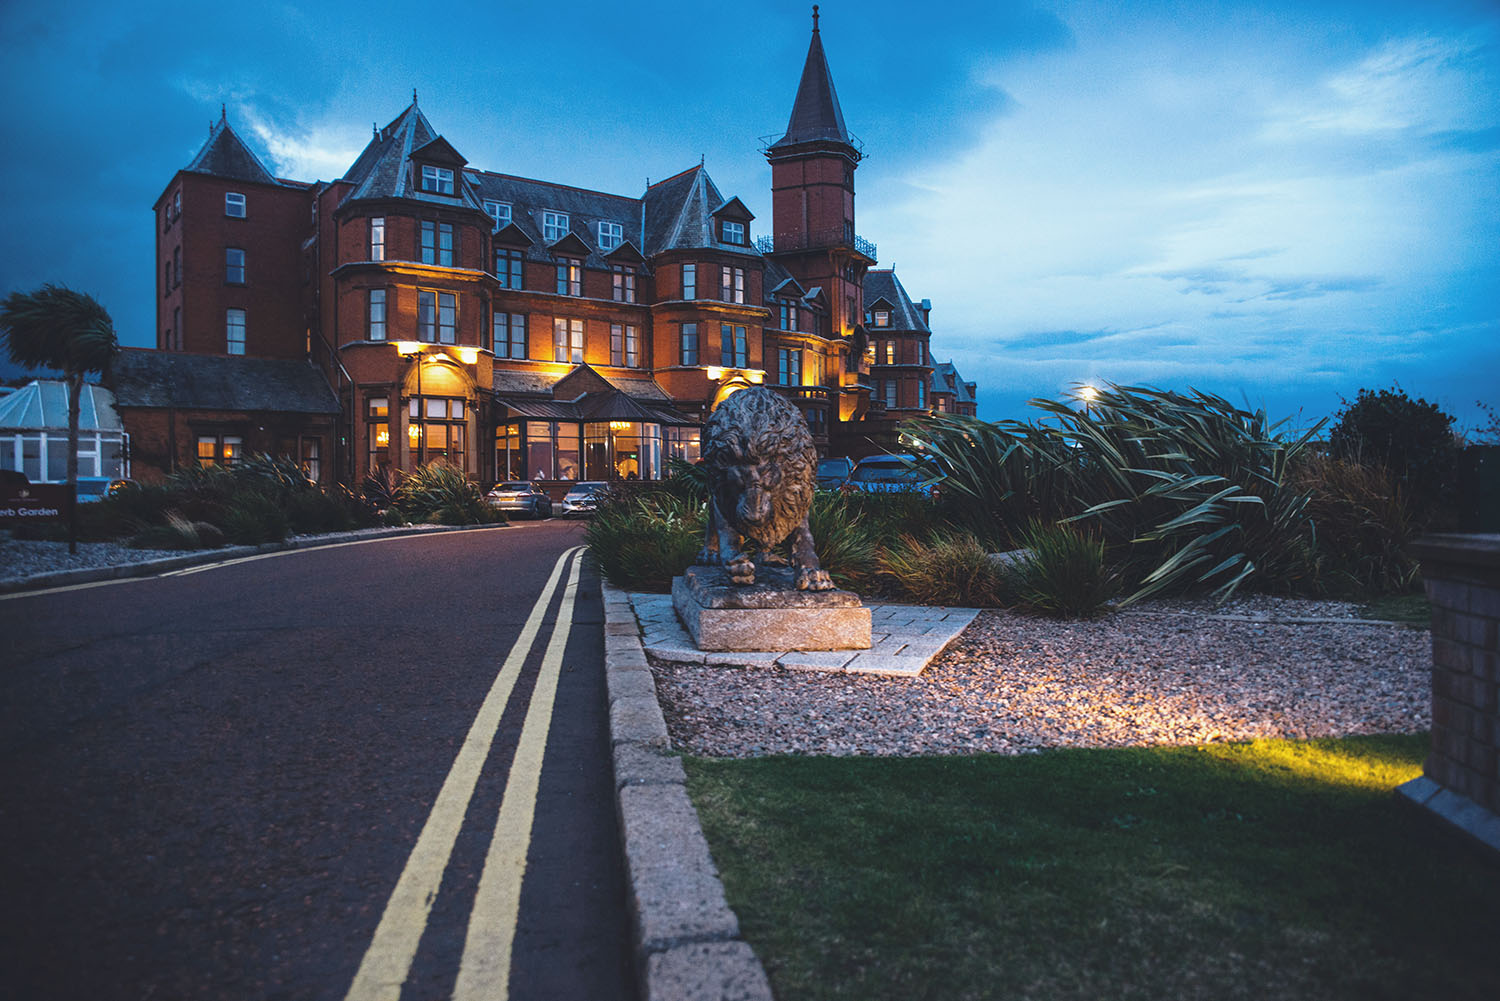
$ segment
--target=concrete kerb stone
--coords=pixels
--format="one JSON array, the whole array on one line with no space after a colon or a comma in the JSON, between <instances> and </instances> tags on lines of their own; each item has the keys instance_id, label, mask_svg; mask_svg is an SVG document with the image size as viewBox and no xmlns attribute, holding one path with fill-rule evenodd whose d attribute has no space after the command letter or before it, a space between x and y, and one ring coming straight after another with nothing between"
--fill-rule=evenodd
<instances>
[{"instance_id":1,"label":"concrete kerb stone","mask_svg":"<svg viewBox=\"0 0 1500 1001\"><path fill-rule=\"evenodd\" d=\"M748 944L739 939L738 919L729 908L697 816L685 788L686 777L680 758L673 754L633 607L623 592L604 581L606 662L617 808L629 890L637 976L643 1001L773 1001L764 970Z\"/></svg>"}]
</instances>

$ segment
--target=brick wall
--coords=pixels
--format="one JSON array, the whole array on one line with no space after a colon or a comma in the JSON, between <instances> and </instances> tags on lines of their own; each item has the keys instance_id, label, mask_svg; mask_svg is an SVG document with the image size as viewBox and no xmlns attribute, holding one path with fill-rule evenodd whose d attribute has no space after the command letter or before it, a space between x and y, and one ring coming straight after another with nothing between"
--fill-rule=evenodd
<instances>
[{"instance_id":1,"label":"brick wall","mask_svg":"<svg viewBox=\"0 0 1500 1001\"><path fill-rule=\"evenodd\" d=\"M1416 546L1432 608L1433 671L1432 676L1432 747L1424 768L1425 776L1445 789L1462 796L1494 814L1500 814L1500 634L1500 535L1435 535L1424 537Z\"/></svg>"}]
</instances>

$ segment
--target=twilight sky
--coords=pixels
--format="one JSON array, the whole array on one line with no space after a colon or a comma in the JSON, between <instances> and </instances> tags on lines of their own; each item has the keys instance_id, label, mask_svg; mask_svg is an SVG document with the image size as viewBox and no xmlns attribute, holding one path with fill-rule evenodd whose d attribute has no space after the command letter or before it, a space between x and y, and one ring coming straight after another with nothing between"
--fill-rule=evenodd
<instances>
[{"instance_id":1,"label":"twilight sky","mask_svg":"<svg viewBox=\"0 0 1500 1001\"><path fill-rule=\"evenodd\" d=\"M933 353L979 384L981 417L1029 417L1023 401L1099 380L1210 390L1304 424L1329 414L1360 388L1398 384L1474 425L1476 398L1500 406L1500 11L1494 3L966 3L919 7L895 0L822 3L822 32L846 121L868 151L857 175L857 227L914 297L933 299ZM770 232L769 172L758 139L783 132L809 39L809 4L758 4L752 17L721 20L700 3L397 3L323 4L69 3L64 17L35 0L0 5L4 130L12 150L0 163L0 294L56 280L93 293L111 310L125 344L151 345L155 323L152 202L201 145L223 102L231 123L280 177L334 180L417 89L426 116L475 166L638 197L644 186L704 159L717 184L756 212L755 232Z\"/></svg>"}]
</instances>

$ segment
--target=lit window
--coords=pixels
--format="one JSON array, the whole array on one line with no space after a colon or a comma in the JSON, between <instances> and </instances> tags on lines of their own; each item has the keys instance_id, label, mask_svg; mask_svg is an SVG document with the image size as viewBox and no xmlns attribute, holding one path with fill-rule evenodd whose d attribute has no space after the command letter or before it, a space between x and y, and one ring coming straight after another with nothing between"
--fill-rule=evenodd
<instances>
[{"instance_id":1,"label":"lit window","mask_svg":"<svg viewBox=\"0 0 1500 1001\"><path fill-rule=\"evenodd\" d=\"M698 325L694 323L682 323L680 331L680 363L685 366L693 366L699 364L699 348Z\"/></svg>"},{"instance_id":2,"label":"lit window","mask_svg":"<svg viewBox=\"0 0 1500 1001\"><path fill-rule=\"evenodd\" d=\"M512 314L496 310L493 319L493 349L496 356L501 358L520 359L527 359L527 316L523 314Z\"/></svg>"},{"instance_id":3,"label":"lit window","mask_svg":"<svg viewBox=\"0 0 1500 1001\"><path fill-rule=\"evenodd\" d=\"M887 310L874 310L873 317L874 326L879 327L888 327L890 324L890 312Z\"/></svg>"},{"instance_id":4,"label":"lit window","mask_svg":"<svg viewBox=\"0 0 1500 1001\"><path fill-rule=\"evenodd\" d=\"M446 195L454 195L454 172L450 169L428 164L423 164L421 172L421 190Z\"/></svg>"},{"instance_id":5,"label":"lit window","mask_svg":"<svg viewBox=\"0 0 1500 1001\"><path fill-rule=\"evenodd\" d=\"M206 467L216 465L231 466L243 456L243 439L241 435L198 435L197 440L197 455L200 466Z\"/></svg>"},{"instance_id":6,"label":"lit window","mask_svg":"<svg viewBox=\"0 0 1500 1001\"><path fill-rule=\"evenodd\" d=\"M640 366L638 328L633 325L611 324L611 365L635 368Z\"/></svg>"},{"instance_id":7,"label":"lit window","mask_svg":"<svg viewBox=\"0 0 1500 1001\"><path fill-rule=\"evenodd\" d=\"M569 232L570 223L568 214L551 211L543 211L543 237L546 242L551 243L561 239Z\"/></svg>"},{"instance_id":8,"label":"lit window","mask_svg":"<svg viewBox=\"0 0 1500 1001\"><path fill-rule=\"evenodd\" d=\"M511 205L491 200L485 200L483 204L484 210L492 219L494 224L493 228L496 232L510 223L512 216Z\"/></svg>"},{"instance_id":9,"label":"lit window","mask_svg":"<svg viewBox=\"0 0 1500 1001\"><path fill-rule=\"evenodd\" d=\"M740 245L745 244L745 228L743 222L725 221L722 224L722 240L726 243Z\"/></svg>"},{"instance_id":10,"label":"lit window","mask_svg":"<svg viewBox=\"0 0 1500 1001\"><path fill-rule=\"evenodd\" d=\"M692 300L697 298L696 289L696 264L682 264L682 300Z\"/></svg>"},{"instance_id":11,"label":"lit window","mask_svg":"<svg viewBox=\"0 0 1500 1001\"><path fill-rule=\"evenodd\" d=\"M227 192L225 196L225 215L237 218L246 218L246 197L243 193Z\"/></svg>"},{"instance_id":12,"label":"lit window","mask_svg":"<svg viewBox=\"0 0 1500 1001\"><path fill-rule=\"evenodd\" d=\"M781 385L793 386L802 384L802 351L798 349L784 348L778 348L778 380Z\"/></svg>"},{"instance_id":13,"label":"lit window","mask_svg":"<svg viewBox=\"0 0 1500 1001\"><path fill-rule=\"evenodd\" d=\"M453 267L453 229L451 224L424 220L421 224L421 263Z\"/></svg>"},{"instance_id":14,"label":"lit window","mask_svg":"<svg viewBox=\"0 0 1500 1001\"><path fill-rule=\"evenodd\" d=\"M613 297L616 302L634 303L636 299L636 273L631 269L620 266L616 266L613 270Z\"/></svg>"},{"instance_id":15,"label":"lit window","mask_svg":"<svg viewBox=\"0 0 1500 1001\"><path fill-rule=\"evenodd\" d=\"M368 314L367 339L374 341L384 341L386 337L386 289L370 289L368 295Z\"/></svg>"},{"instance_id":16,"label":"lit window","mask_svg":"<svg viewBox=\"0 0 1500 1001\"><path fill-rule=\"evenodd\" d=\"M582 296L581 279L582 267L579 259L569 258L559 258L556 267L556 290L558 295Z\"/></svg>"},{"instance_id":17,"label":"lit window","mask_svg":"<svg viewBox=\"0 0 1500 1001\"><path fill-rule=\"evenodd\" d=\"M886 365L895 365L895 348L896 346L894 341L884 341L884 356Z\"/></svg>"},{"instance_id":18,"label":"lit window","mask_svg":"<svg viewBox=\"0 0 1500 1001\"><path fill-rule=\"evenodd\" d=\"M385 261L385 217L375 217L370 219L370 236L369 259L373 261Z\"/></svg>"},{"instance_id":19,"label":"lit window","mask_svg":"<svg viewBox=\"0 0 1500 1001\"><path fill-rule=\"evenodd\" d=\"M244 355L246 350L246 313L244 309L231 308L226 311L226 343L227 353L233 355Z\"/></svg>"},{"instance_id":20,"label":"lit window","mask_svg":"<svg viewBox=\"0 0 1500 1001\"><path fill-rule=\"evenodd\" d=\"M740 368L748 367L747 335L745 326L726 324L721 324L721 357L720 364L725 367Z\"/></svg>"},{"instance_id":21,"label":"lit window","mask_svg":"<svg viewBox=\"0 0 1500 1001\"><path fill-rule=\"evenodd\" d=\"M584 325L581 319L554 318L554 361L561 362L583 363L584 358Z\"/></svg>"},{"instance_id":22,"label":"lit window","mask_svg":"<svg viewBox=\"0 0 1500 1001\"><path fill-rule=\"evenodd\" d=\"M726 302L744 303L744 288L745 284L744 269L724 266L721 269L721 299Z\"/></svg>"},{"instance_id":23,"label":"lit window","mask_svg":"<svg viewBox=\"0 0 1500 1001\"><path fill-rule=\"evenodd\" d=\"M523 288L523 256L521 251L512 249L496 249L495 254L495 274L501 287L518 290Z\"/></svg>"},{"instance_id":24,"label":"lit window","mask_svg":"<svg viewBox=\"0 0 1500 1001\"><path fill-rule=\"evenodd\" d=\"M245 266L246 262L245 251L239 248L226 248L226 271L225 282L232 284L245 284Z\"/></svg>"},{"instance_id":25,"label":"lit window","mask_svg":"<svg viewBox=\"0 0 1500 1001\"><path fill-rule=\"evenodd\" d=\"M623 241L623 227L619 223L601 221L598 225L598 247L601 252L607 252L620 246Z\"/></svg>"}]
</instances>

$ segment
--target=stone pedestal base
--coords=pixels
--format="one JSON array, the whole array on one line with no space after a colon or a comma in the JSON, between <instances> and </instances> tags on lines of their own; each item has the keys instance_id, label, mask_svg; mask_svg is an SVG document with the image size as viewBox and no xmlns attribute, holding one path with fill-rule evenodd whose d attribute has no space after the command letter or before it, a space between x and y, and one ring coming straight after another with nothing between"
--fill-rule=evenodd
<instances>
[{"instance_id":1,"label":"stone pedestal base","mask_svg":"<svg viewBox=\"0 0 1500 1001\"><path fill-rule=\"evenodd\" d=\"M696 646L704 651L768 651L863 650L871 647L871 612L852 591L836 590L816 592L795 590L793 570L787 568L757 567L755 585L733 586L723 568L694 566L673 580L673 606Z\"/></svg>"}]
</instances>

